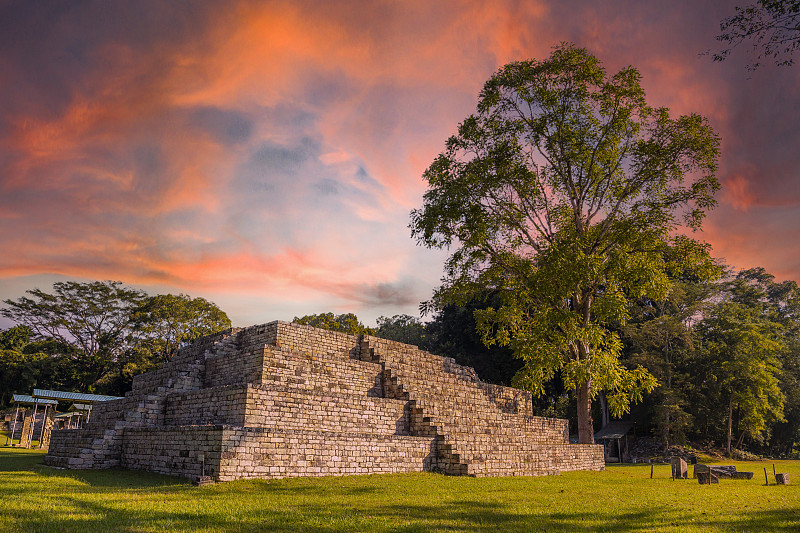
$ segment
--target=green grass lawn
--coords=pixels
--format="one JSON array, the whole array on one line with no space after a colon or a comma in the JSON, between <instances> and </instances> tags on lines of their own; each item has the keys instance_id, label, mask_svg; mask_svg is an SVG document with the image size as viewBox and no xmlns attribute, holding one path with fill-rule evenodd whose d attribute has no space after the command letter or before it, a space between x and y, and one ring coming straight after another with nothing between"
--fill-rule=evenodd
<instances>
[{"instance_id":1,"label":"green grass lawn","mask_svg":"<svg viewBox=\"0 0 800 533\"><path fill-rule=\"evenodd\" d=\"M428 473L229 482L198 488L181 479L124 470L92 471L57 470L40 465L43 452L0 447L0 531L27 532L117 531L124 532L157 531L318 531L469 531L800 531L800 485L764 486L763 468L767 466L772 484L772 463L727 463L757 473L752 481L722 480L719 485L701 486L694 479L672 481L668 465L656 465L653 480L648 465L610 466L606 471L567 473L560 476L531 478L461 478ZM777 461L777 471L789 472L794 483L800 483L800 461Z\"/></svg>"}]
</instances>

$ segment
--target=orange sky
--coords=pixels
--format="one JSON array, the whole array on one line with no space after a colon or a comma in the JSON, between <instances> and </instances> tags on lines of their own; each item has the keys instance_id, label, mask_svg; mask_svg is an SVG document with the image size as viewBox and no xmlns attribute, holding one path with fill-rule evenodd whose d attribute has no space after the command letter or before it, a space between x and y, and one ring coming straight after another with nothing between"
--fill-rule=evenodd
<instances>
[{"instance_id":1,"label":"orange sky","mask_svg":"<svg viewBox=\"0 0 800 533\"><path fill-rule=\"evenodd\" d=\"M743 49L722 65L698 54L714 46L719 22L738 2L671 2L667 11L657 2L541 1L525 2L149 2L7 2L0 6L0 255L0 298L16 298L33 285L45 289L57 279L116 279L155 292L182 292L213 299L241 326L321 311L355 312L369 323L380 314L414 313L439 280L445 254L416 247L407 230L409 210L420 205L424 186L420 176L459 121L473 111L483 82L501 65L511 60L546 57L555 44L567 40L588 48L612 71L630 64L640 68L650 104L706 115L722 138L719 207L708 217L703 238L713 245L714 255L737 267L763 266L780 279L800 279L800 254L796 245L800 204L798 137L800 69L765 67L751 74L743 68L749 58Z\"/></svg>"}]
</instances>

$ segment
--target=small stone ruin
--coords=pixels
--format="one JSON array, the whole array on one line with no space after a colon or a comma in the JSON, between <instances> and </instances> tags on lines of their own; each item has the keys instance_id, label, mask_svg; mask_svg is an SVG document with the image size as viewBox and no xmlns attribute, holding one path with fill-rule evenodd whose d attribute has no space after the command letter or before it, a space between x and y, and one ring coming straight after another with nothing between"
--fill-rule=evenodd
<instances>
[{"instance_id":1,"label":"small stone ruin","mask_svg":"<svg viewBox=\"0 0 800 533\"><path fill-rule=\"evenodd\" d=\"M430 471L469 476L547 475L574 470L602 470L604 465L602 445L569 445L567 420L531 416L532 400L529 392L483 383L472 369L405 344L369 336L356 336L285 322L274 322L242 329L235 329L205 337L182 349L163 367L134 378L133 390L123 398L96 405L86 428L53 431L45 464L64 468L105 468L118 466L198 479L205 475L216 481L250 478L269 478Z\"/></svg>"}]
</instances>

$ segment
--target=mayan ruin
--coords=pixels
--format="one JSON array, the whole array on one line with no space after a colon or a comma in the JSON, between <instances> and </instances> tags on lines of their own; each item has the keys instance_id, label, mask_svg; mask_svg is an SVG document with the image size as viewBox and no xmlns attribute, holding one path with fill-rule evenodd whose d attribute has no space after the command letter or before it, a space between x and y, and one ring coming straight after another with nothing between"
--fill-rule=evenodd
<instances>
[{"instance_id":1,"label":"mayan ruin","mask_svg":"<svg viewBox=\"0 0 800 533\"><path fill-rule=\"evenodd\" d=\"M573 470L602 470L604 465L602 445L569 445L567 421L530 416L531 393L481 382L472 369L409 345L368 336L355 336L284 322L275 322L243 329L235 329L204 338L180 350L173 360L156 370L136 377L132 389L124 398L97 404L86 428L53 431L45 465L70 468L105 468L119 466L191 478L204 474L216 481L250 478L268 478L428 471L474 476L547 475Z\"/></svg>"}]
</instances>

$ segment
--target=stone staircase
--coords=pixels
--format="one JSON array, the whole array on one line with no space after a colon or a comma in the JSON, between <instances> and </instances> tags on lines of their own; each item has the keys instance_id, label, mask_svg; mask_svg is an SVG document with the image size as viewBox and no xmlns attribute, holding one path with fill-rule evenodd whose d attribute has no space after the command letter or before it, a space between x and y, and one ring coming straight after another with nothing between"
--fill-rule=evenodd
<instances>
[{"instance_id":1,"label":"stone staircase","mask_svg":"<svg viewBox=\"0 0 800 533\"><path fill-rule=\"evenodd\" d=\"M361 358L383 365L387 395L412 402L412 431L434 433L438 440L438 468L446 474L483 476L504 475L546 475L568 470L604 468L600 446L569 445L566 421L509 412L486 392L493 390L483 386L471 368L458 365L451 359L435 356L412 346L373 337L364 337L361 342ZM520 391L510 394L524 394Z\"/></svg>"}]
</instances>

